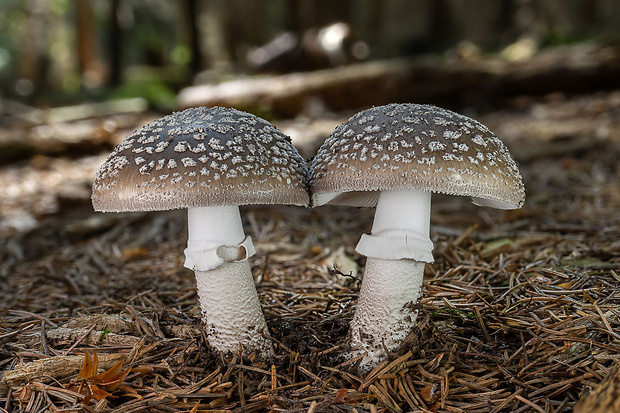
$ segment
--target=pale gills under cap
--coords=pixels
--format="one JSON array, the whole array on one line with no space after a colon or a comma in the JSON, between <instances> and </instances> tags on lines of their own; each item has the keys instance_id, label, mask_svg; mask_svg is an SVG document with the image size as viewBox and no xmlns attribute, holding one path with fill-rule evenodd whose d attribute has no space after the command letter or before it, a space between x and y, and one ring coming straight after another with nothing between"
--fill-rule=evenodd
<instances>
[{"instance_id":1,"label":"pale gills under cap","mask_svg":"<svg viewBox=\"0 0 620 413\"><path fill-rule=\"evenodd\" d=\"M307 170L306 162L294 147L288 137L270 123L254 115L234 109L216 107L212 108L192 108L166 116L139 129L115 147L99 171L93 185L92 202L96 211L127 211L160 210L209 206L260 204L279 204L308 205L309 199L306 180Z\"/></svg>"},{"instance_id":2,"label":"pale gills under cap","mask_svg":"<svg viewBox=\"0 0 620 413\"><path fill-rule=\"evenodd\" d=\"M380 190L402 190L413 189L455 195L472 196L475 204L503 209L514 209L522 206L525 199L525 190L518 167L505 146L487 127L468 117L433 106L412 104L391 104L365 110L356 114L343 124L339 125L321 147L311 166L310 187L314 206L326 203L357 206L376 206Z\"/></svg>"}]
</instances>

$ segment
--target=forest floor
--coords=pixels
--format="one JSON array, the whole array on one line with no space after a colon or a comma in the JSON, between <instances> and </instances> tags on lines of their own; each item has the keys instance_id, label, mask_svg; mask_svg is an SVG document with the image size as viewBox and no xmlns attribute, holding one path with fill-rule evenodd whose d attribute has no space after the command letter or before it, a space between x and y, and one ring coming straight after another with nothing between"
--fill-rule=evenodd
<instances>
[{"instance_id":1,"label":"forest floor","mask_svg":"<svg viewBox=\"0 0 620 413\"><path fill-rule=\"evenodd\" d=\"M567 412L607 376L620 357L620 92L571 97L559 95L514 101L514 106L479 117L504 140L519 162L527 190L527 204L519 211L499 211L473 206L468 198L434 195L431 226L435 263L427 265L416 331L405 348L375 370L365 375L341 357L348 326L354 312L365 259L353 250L361 234L370 231L374 210L339 207L304 208L277 206L241 207L245 228L258 249L251 261L257 288L278 356L269 362L241 359L219 361L208 348L202 331L193 273L182 266L186 237L186 211L104 214L92 212L89 187L107 153L36 155L0 167L0 411L106 411L129 412L215 411L382 412ZM112 117L94 121L93 128L111 130L116 141L152 118L137 114L128 121ZM92 368L81 369L94 352L101 372L121 361L129 370L125 378L116 370L94 377ZM9 126L25 134L79 126L79 120L59 125L42 124L35 127ZM295 120L279 125L285 130L295 127Z\"/></svg>"}]
</instances>

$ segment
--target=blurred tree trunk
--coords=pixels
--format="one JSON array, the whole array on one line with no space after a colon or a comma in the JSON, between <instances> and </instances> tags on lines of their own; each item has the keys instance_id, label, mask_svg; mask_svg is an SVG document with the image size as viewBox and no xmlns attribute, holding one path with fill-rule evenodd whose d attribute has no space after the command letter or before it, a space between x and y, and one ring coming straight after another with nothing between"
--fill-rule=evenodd
<instances>
[{"instance_id":1,"label":"blurred tree trunk","mask_svg":"<svg viewBox=\"0 0 620 413\"><path fill-rule=\"evenodd\" d=\"M577 12L574 15L577 25L580 30L592 30L592 26L597 20L597 10L600 6L599 1L595 0L591 0L589 1L585 1L580 3L577 8Z\"/></svg>"},{"instance_id":2,"label":"blurred tree trunk","mask_svg":"<svg viewBox=\"0 0 620 413\"><path fill-rule=\"evenodd\" d=\"M431 0L430 4L428 17L429 21L429 29L426 37L428 42L433 45L434 48L443 48L449 46L455 37L455 23L450 6L446 0Z\"/></svg>"},{"instance_id":3,"label":"blurred tree trunk","mask_svg":"<svg viewBox=\"0 0 620 413\"><path fill-rule=\"evenodd\" d=\"M514 20L517 9L515 4L515 0L500 0L499 5L499 11L496 22L493 28L494 32L498 34L497 38L494 45L496 47L504 46L511 43L516 39L517 35L515 28Z\"/></svg>"},{"instance_id":4,"label":"blurred tree trunk","mask_svg":"<svg viewBox=\"0 0 620 413\"><path fill-rule=\"evenodd\" d=\"M284 11L285 20L283 24L284 31L289 32L295 33L300 38L302 31L300 19L300 1L292 0L285 0L285 13Z\"/></svg>"},{"instance_id":5,"label":"blurred tree trunk","mask_svg":"<svg viewBox=\"0 0 620 413\"><path fill-rule=\"evenodd\" d=\"M314 26L319 27L327 25L337 21L350 21L350 12L351 4L350 0L340 0L336 1L330 0L315 0L315 3L319 12L315 15Z\"/></svg>"},{"instance_id":6,"label":"blurred tree trunk","mask_svg":"<svg viewBox=\"0 0 620 413\"><path fill-rule=\"evenodd\" d=\"M235 60L239 60L244 48L250 45L261 45L271 39L263 38L265 30L265 10L266 2L241 0L228 0L227 6L224 11L225 29L224 33L228 54Z\"/></svg>"},{"instance_id":7,"label":"blurred tree trunk","mask_svg":"<svg viewBox=\"0 0 620 413\"><path fill-rule=\"evenodd\" d=\"M298 0L298 6L297 10L298 14L297 16L298 20L299 34L302 34L306 31L315 26L316 22L316 3L312 0Z\"/></svg>"},{"instance_id":8,"label":"blurred tree trunk","mask_svg":"<svg viewBox=\"0 0 620 413\"><path fill-rule=\"evenodd\" d=\"M367 40L371 47L379 45L383 39L382 40L382 36L384 32L385 20L385 12L386 2L383 0L372 0L370 6L369 21L368 25L371 38Z\"/></svg>"},{"instance_id":9,"label":"blurred tree trunk","mask_svg":"<svg viewBox=\"0 0 620 413\"><path fill-rule=\"evenodd\" d=\"M47 70L49 66L49 59L45 52L45 33L47 24L45 18L47 2L40 0L30 0L22 3L24 13L27 17L25 26L22 30L22 34L20 42L19 69L19 76L21 81L17 85L17 93L23 96L29 96L37 91L45 88L47 81Z\"/></svg>"},{"instance_id":10,"label":"blurred tree trunk","mask_svg":"<svg viewBox=\"0 0 620 413\"><path fill-rule=\"evenodd\" d=\"M90 0L76 0L76 29L77 39L78 65L82 80L82 85L88 88L99 86L103 81L104 76L103 69L97 52L97 48L92 6Z\"/></svg>"},{"instance_id":11,"label":"blurred tree trunk","mask_svg":"<svg viewBox=\"0 0 620 413\"><path fill-rule=\"evenodd\" d=\"M203 66L202 52L200 40L200 34L198 26L198 19L199 13L198 0L185 0L182 5L183 9L182 17L187 26L186 33L191 53L190 69L193 75L194 75L200 72Z\"/></svg>"},{"instance_id":12,"label":"blurred tree trunk","mask_svg":"<svg viewBox=\"0 0 620 413\"><path fill-rule=\"evenodd\" d=\"M352 4L351 0L339 0L341 1L330 2L336 6L336 19L341 20L346 22L350 22L352 13L351 12ZM354 6L357 7L357 5Z\"/></svg>"},{"instance_id":13,"label":"blurred tree trunk","mask_svg":"<svg viewBox=\"0 0 620 413\"><path fill-rule=\"evenodd\" d=\"M351 0L289 0L287 6L295 13L299 33L315 28L319 28L337 21L351 22Z\"/></svg>"},{"instance_id":14,"label":"blurred tree trunk","mask_svg":"<svg viewBox=\"0 0 620 413\"><path fill-rule=\"evenodd\" d=\"M110 26L109 31L110 35L109 42L109 51L110 67L109 84L112 86L118 86L121 82L122 68L122 55L123 51L122 32L119 21L119 12L120 0L112 0L110 4L109 24Z\"/></svg>"},{"instance_id":15,"label":"blurred tree trunk","mask_svg":"<svg viewBox=\"0 0 620 413\"><path fill-rule=\"evenodd\" d=\"M210 0L201 3L201 10L199 14L199 24L200 37L205 40L201 45L204 57L206 56L212 68L225 68L230 65L232 58L227 47L226 30L226 23L225 19L227 7L231 7L223 0Z\"/></svg>"}]
</instances>

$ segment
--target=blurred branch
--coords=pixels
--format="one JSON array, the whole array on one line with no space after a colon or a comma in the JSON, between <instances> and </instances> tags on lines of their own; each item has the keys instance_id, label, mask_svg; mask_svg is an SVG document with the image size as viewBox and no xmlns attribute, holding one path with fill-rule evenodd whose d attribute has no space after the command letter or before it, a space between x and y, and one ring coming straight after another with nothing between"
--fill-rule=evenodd
<instances>
[{"instance_id":1,"label":"blurred branch","mask_svg":"<svg viewBox=\"0 0 620 413\"><path fill-rule=\"evenodd\" d=\"M147 101L141 98L130 98L96 103L86 103L68 106L44 109L33 108L22 105L16 110L7 112L12 115L32 125L37 125L47 123L69 122L83 119L104 117L118 114L135 113L140 113L146 111L148 105ZM12 107L9 103L8 108Z\"/></svg>"}]
</instances>

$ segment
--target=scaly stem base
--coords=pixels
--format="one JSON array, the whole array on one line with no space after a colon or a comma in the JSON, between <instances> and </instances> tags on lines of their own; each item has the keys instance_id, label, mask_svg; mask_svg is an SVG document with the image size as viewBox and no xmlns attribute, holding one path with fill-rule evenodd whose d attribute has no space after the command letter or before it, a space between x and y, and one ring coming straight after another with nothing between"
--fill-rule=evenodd
<instances>
[{"instance_id":1,"label":"scaly stem base","mask_svg":"<svg viewBox=\"0 0 620 413\"><path fill-rule=\"evenodd\" d=\"M216 352L228 355L238 352L242 349L242 354L247 355L254 353L263 358L274 356L273 346L268 338L268 331L257 294L249 263L245 260L240 262L233 262L225 263L214 269L207 271L196 271L198 295L202 310L207 332L207 338L210 345Z\"/></svg>"},{"instance_id":2,"label":"scaly stem base","mask_svg":"<svg viewBox=\"0 0 620 413\"><path fill-rule=\"evenodd\" d=\"M420 295L423 279L425 263L412 260L386 260L368 257L356 311L349 332L350 357L354 357L364 353L368 353L360 365L360 370L369 371L388 358L388 352L395 352L414 328L417 315L415 307Z\"/></svg>"}]
</instances>

